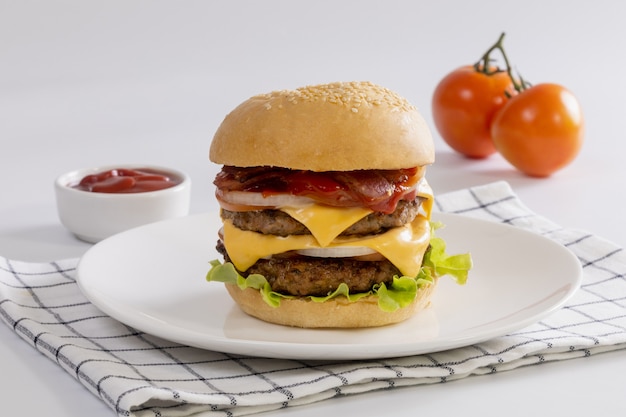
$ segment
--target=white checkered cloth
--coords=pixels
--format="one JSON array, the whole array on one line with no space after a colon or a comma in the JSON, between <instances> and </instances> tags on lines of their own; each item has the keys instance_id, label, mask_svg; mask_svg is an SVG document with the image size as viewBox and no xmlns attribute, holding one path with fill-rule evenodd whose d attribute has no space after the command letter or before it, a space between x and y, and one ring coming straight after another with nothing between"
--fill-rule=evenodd
<instances>
[{"instance_id":1,"label":"white checkered cloth","mask_svg":"<svg viewBox=\"0 0 626 417\"><path fill-rule=\"evenodd\" d=\"M529 210L514 194L506 182L499 182L437 196L437 210L506 223L537 232L566 246L577 255L583 265L584 277L582 287L565 306L542 321L514 333L472 346L432 354L382 360L337 362L267 359L220 353L182 346L135 330L105 315L86 300L75 282L76 259L45 263L27 263L0 258L0 313L4 321L30 345L55 362L121 416L186 416L194 414L239 416L315 402L339 396L392 387L445 382L473 375L488 374L544 362L582 357L626 347L626 255L622 248L584 231L566 230Z\"/></svg>"}]
</instances>

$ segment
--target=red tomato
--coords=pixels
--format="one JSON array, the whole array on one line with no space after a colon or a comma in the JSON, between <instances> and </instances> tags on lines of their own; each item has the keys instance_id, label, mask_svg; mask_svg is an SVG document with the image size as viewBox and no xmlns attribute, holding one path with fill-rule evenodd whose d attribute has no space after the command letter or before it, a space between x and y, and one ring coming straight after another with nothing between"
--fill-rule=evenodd
<instances>
[{"instance_id":1,"label":"red tomato","mask_svg":"<svg viewBox=\"0 0 626 417\"><path fill-rule=\"evenodd\" d=\"M529 176L546 177L570 163L578 154L582 145L584 125L582 110L578 101L572 93L560 85L545 83L530 87L509 100L494 118L491 129L491 135L496 148L513 166Z\"/></svg>"},{"instance_id":2,"label":"red tomato","mask_svg":"<svg viewBox=\"0 0 626 417\"><path fill-rule=\"evenodd\" d=\"M464 66L455 70L442 79L435 89L432 100L432 112L435 126L446 143L454 150L468 157L475 158L484 158L494 153L496 150L492 142L490 130L491 121L495 114L507 101L506 92L513 94L514 88L509 75L504 71L488 74L478 71L472 66Z\"/></svg>"}]
</instances>

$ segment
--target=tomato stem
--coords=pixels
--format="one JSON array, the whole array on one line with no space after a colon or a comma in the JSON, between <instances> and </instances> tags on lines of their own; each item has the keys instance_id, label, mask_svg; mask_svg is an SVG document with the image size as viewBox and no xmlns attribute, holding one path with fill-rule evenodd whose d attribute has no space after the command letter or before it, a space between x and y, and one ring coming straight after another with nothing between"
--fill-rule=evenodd
<instances>
[{"instance_id":1,"label":"tomato stem","mask_svg":"<svg viewBox=\"0 0 626 417\"><path fill-rule=\"evenodd\" d=\"M496 43L493 44L481 57L474 65L474 69L478 72L480 72L486 75L492 75L501 72L506 71L516 92L521 92L532 85L520 75L519 71L515 77L510 62L504 48L504 44L505 32L502 32ZM491 58L491 53L497 50L500 52L507 68L504 70L497 66L493 66L491 62L495 61ZM504 92L509 96L509 92Z\"/></svg>"},{"instance_id":2,"label":"tomato stem","mask_svg":"<svg viewBox=\"0 0 626 417\"><path fill-rule=\"evenodd\" d=\"M505 35L504 31L500 36L497 42L488 49L474 65L474 69L478 72L483 73L487 75L491 75L497 73L504 71L497 66L492 66L491 63L493 61L490 56L493 51L497 49L502 50L502 43ZM506 63L506 57L505 60Z\"/></svg>"}]
</instances>

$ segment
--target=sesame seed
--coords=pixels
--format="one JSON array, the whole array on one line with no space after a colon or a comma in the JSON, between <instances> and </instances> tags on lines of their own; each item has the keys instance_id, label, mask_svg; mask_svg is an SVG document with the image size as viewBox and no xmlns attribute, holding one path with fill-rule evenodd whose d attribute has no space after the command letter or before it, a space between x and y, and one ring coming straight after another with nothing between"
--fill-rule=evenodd
<instances>
[{"instance_id":1,"label":"sesame seed","mask_svg":"<svg viewBox=\"0 0 626 417\"><path fill-rule=\"evenodd\" d=\"M321 101L335 105L343 106L353 112L359 112L359 107L387 106L394 112L415 110L415 107L404 98L387 88L366 81L364 82L340 82L302 87L294 90L281 90L255 96L267 102L263 105L268 110L272 108L272 104L276 104L280 109L285 102L295 105L302 103Z\"/></svg>"}]
</instances>

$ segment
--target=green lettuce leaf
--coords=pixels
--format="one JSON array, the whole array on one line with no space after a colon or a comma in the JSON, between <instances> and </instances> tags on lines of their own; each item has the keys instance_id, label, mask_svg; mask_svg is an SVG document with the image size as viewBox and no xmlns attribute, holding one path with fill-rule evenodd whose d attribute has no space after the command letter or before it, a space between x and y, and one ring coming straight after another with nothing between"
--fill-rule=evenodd
<instances>
[{"instance_id":1,"label":"green lettuce leaf","mask_svg":"<svg viewBox=\"0 0 626 417\"><path fill-rule=\"evenodd\" d=\"M439 222L431 222L431 237L429 250L425 253L423 261L422 272L426 273L430 276L439 277L447 275L455 279L458 284L462 285L466 283L469 272L473 265L471 257L469 253L450 255L446 253L446 245L443 239L435 235L435 230L444 226Z\"/></svg>"},{"instance_id":2,"label":"green lettuce leaf","mask_svg":"<svg viewBox=\"0 0 626 417\"><path fill-rule=\"evenodd\" d=\"M309 296L310 300L314 302L324 302L334 298L342 296L353 302L367 296L374 295L378 297L378 305L381 310L391 312L407 306L413 302L420 288L434 283L435 279L448 274L459 284L465 284L472 265L471 255L467 254L450 255L446 254L446 246L444 240L435 236L434 231L443 225L432 222L431 227L432 231L430 245L424 256L422 268L416 277L400 276L394 276L391 285L380 284L373 287L370 291L358 293L350 293L348 286L344 282L334 291L324 296ZM210 262L211 267L206 276L207 281L213 281L236 285L242 290L248 288L259 290L265 302L272 307L278 307L282 299L287 299L296 297L274 292L265 277L259 274L250 274L247 278L240 275L232 263L221 263L218 259Z\"/></svg>"}]
</instances>

